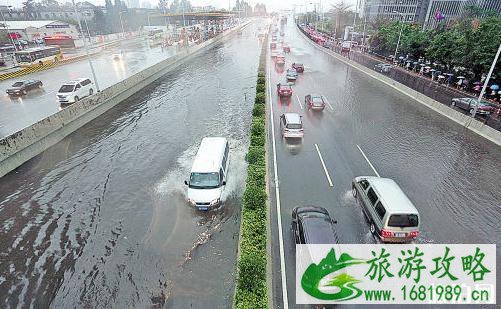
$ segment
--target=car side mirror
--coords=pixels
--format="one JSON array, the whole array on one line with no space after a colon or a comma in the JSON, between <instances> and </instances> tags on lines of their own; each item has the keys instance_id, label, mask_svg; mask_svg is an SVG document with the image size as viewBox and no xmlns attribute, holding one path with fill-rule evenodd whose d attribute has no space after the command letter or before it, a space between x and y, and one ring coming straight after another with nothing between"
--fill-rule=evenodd
<instances>
[{"instance_id":1,"label":"car side mirror","mask_svg":"<svg viewBox=\"0 0 501 309\"><path fill-rule=\"evenodd\" d=\"M333 224L337 224L337 220L331 219L331 220Z\"/></svg>"},{"instance_id":2,"label":"car side mirror","mask_svg":"<svg viewBox=\"0 0 501 309\"><path fill-rule=\"evenodd\" d=\"M184 182L185 185L189 185L189 183L186 179Z\"/></svg>"},{"instance_id":3,"label":"car side mirror","mask_svg":"<svg viewBox=\"0 0 501 309\"><path fill-rule=\"evenodd\" d=\"M228 182L224 181L223 180L222 185L226 185L226 183Z\"/></svg>"}]
</instances>

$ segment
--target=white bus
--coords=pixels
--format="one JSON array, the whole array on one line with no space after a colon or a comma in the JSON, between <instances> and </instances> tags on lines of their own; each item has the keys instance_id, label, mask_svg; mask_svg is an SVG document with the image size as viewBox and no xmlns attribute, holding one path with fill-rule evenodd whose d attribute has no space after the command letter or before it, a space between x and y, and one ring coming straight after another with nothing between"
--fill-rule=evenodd
<instances>
[{"instance_id":1,"label":"white bus","mask_svg":"<svg viewBox=\"0 0 501 309\"><path fill-rule=\"evenodd\" d=\"M20 51L15 52L16 60L20 66L25 67L33 66L56 62L62 59L62 54L61 50L59 46L52 46L48 47L38 47L30 48Z\"/></svg>"}]
</instances>

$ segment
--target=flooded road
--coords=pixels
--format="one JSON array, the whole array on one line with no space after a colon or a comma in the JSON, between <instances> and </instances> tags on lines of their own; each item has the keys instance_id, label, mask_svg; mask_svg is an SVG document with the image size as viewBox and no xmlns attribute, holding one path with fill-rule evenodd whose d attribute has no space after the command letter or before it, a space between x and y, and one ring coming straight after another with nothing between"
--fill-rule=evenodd
<instances>
[{"instance_id":1,"label":"flooded road","mask_svg":"<svg viewBox=\"0 0 501 309\"><path fill-rule=\"evenodd\" d=\"M290 21L285 31L285 40L291 47L291 54L286 54L286 68L279 67L269 58L271 93L276 131L268 137L276 139L278 178L280 189L281 215L287 281L289 305L295 308L295 257L294 242L291 232L291 212L295 206L313 205L325 207L337 222L336 227L340 243L375 243L359 206L351 195L351 180L357 176L374 176L375 172L364 157L363 152L378 173L383 177L393 178L413 202L420 214L421 222L421 234L415 242L422 243L490 243L501 244L501 160L501 148L422 105L328 55L308 43ZM305 134L302 142L289 142L282 139L279 127L279 116L287 111L302 114ZM272 239L274 299L278 307L283 306L279 268L278 232L274 194L272 195ZM285 71L293 62L304 63L305 69L293 87L294 94L290 100L279 101L274 86L285 79ZM311 93L324 95L329 103L323 112L308 111L304 104L304 97ZM332 181L331 187L324 171L328 172ZM319 158L321 153L325 166L325 170ZM276 190L271 183L270 193ZM272 165L268 173L273 176ZM498 281L497 292L499 296L500 286ZM501 255L498 249L497 255L498 261ZM497 273L501 270L498 262Z\"/></svg>"},{"instance_id":2,"label":"flooded road","mask_svg":"<svg viewBox=\"0 0 501 309\"><path fill-rule=\"evenodd\" d=\"M255 34L257 24L252 24L239 36L235 36L199 55L177 70L163 77L0 180L0 220L3 224L0 233L0 307L46 307L50 304L57 308L82 307L206 307L217 308L231 306L240 219L241 196L246 170L244 155L247 145L260 45ZM207 213L195 211L186 204L184 181L187 177L200 140L206 136L226 136L231 144L226 206L217 211Z\"/></svg>"}]
</instances>

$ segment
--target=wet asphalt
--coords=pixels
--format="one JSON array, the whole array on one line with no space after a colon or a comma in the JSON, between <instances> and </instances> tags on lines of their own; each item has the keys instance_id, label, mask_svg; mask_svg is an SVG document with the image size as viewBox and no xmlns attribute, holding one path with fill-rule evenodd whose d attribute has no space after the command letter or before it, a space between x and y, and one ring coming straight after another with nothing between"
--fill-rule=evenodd
<instances>
[{"instance_id":1,"label":"wet asphalt","mask_svg":"<svg viewBox=\"0 0 501 309\"><path fill-rule=\"evenodd\" d=\"M0 307L87 307L129 308L134 307L219 308L230 307L233 299L234 277L240 221L241 196L246 174L245 152L247 148L260 45L256 32L259 22L245 28L242 35L235 35L201 53L177 70L166 75L9 174L0 179L0 245ZM225 205L219 211L197 212L185 203L186 186L182 183L187 177L200 140L206 136L226 136L230 142L230 164ZM137 53L137 61L146 56Z\"/></svg>"},{"instance_id":2,"label":"wet asphalt","mask_svg":"<svg viewBox=\"0 0 501 309\"><path fill-rule=\"evenodd\" d=\"M305 40L290 19L285 31L285 40L291 47L291 53L286 55L285 68L277 66L268 54L268 62L275 129L268 137L269 146L273 137L276 141L278 177L280 192L282 226L289 307L296 307L295 302L295 252L291 229L291 212L294 207L310 204L327 208L332 217L338 221L336 227L340 243L375 243L359 206L351 195L351 182L354 177L364 175L374 176L375 173L361 153L360 148L381 176L392 178L397 182L415 205L421 215L421 233L416 243L501 243L501 192L498 187L501 182L501 148L402 94L398 93L319 50ZM278 239L275 184L270 180L271 205L272 265L272 283L274 308L283 308ZM302 141L286 141L281 138L278 119L283 112L298 112L303 118L305 136ZM294 62L304 63L306 69L293 86L294 94L290 100L280 101L276 94L276 83L285 81L285 71ZM304 97L311 92L324 95L330 104L323 112L313 112L305 110ZM333 184L330 186L315 146L320 151ZM269 174L273 176L273 157L270 145L269 150ZM497 273L501 269L498 262ZM497 295L500 290L498 281Z\"/></svg>"},{"instance_id":3,"label":"wet asphalt","mask_svg":"<svg viewBox=\"0 0 501 309\"><path fill-rule=\"evenodd\" d=\"M11 79L0 81L0 138L7 136L59 111L61 107L57 101L56 94L58 90L64 82L85 77L93 79L92 74L88 60L84 59L79 61L63 65L50 69ZM174 46L163 49L159 46L151 48L145 38L138 38L130 41L122 42L118 45L102 51L98 54L91 57L100 89L106 88L150 66L176 54L177 50ZM14 82L28 79L42 80L43 88L28 92L26 96L7 96L6 91ZM120 55L119 60L114 59L114 55Z\"/></svg>"}]
</instances>

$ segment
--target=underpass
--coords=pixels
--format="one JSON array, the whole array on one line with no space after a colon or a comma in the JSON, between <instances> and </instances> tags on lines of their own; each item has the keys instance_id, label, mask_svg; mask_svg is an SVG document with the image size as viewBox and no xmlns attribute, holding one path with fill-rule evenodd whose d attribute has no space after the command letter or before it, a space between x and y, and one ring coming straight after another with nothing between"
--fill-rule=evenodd
<instances>
[{"instance_id":1,"label":"underpass","mask_svg":"<svg viewBox=\"0 0 501 309\"><path fill-rule=\"evenodd\" d=\"M499 157L501 150L498 146L440 115L417 102L337 60L315 47L302 36L290 20L285 30L285 40L291 47L291 53L286 55L286 68L276 67L272 59L268 59L270 95L269 106L273 113L267 120L275 122L273 128L269 125L268 150L271 202L271 220L273 279L272 284L275 308L284 308L284 287L287 291L288 307L295 307L295 251L291 228L291 210L297 206L312 205L325 207L337 222L336 227L340 243L375 243L360 209L351 194L351 182L354 177L363 175L393 178L413 202L421 215L421 234L415 242L420 243L500 243L500 226L501 214L499 210L501 196L498 186L501 181ZM286 112L295 112L303 116L305 135L302 142L282 140L279 125L279 116ZM305 69L293 86L294 94L290 100L277 100L276 83L285 81L285 71L293 62L304 63ZM329 103L322 113L305 110L304 98L309 93L323 94ZM284 263L286 283L282 282L281 259ZM280 241L285 248L282 255L279 248ZM283 239L279 235L279 215ZM276 152L270 147L275 140ZM276 162L277 174L272 170ZM275 189L278 184L278 199Z\"/></svg>"},{"instance_id":2,"label":"underpass","mask_svg":"<svg viewBox=\"0 0 501 309\"><path fill-rule=\"evenodd\" d=\"M242 34L215 46L193 58L190 62L165 76L86 125L0 180L0 220L5 223L0 233L1 252L0 273L0 302L2 306L67 307L147 307L151 306L182 307L229 307L233 299L234 275L240 219L240 207L246 167L244 157L247 146L260 44L255 34L258 25L252 23ZM187 177L200 140L205 136L226 136L231 145L227 196L224 207L214 212L198 212L186 205L184 181ZM137 66L141 65L141 55L136 55ZM103 63L110 60L103 55Z\"/></svg>"}]
</instances>

